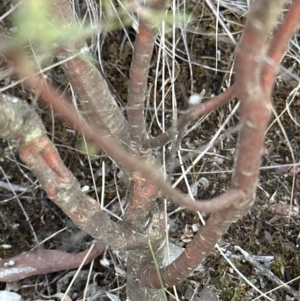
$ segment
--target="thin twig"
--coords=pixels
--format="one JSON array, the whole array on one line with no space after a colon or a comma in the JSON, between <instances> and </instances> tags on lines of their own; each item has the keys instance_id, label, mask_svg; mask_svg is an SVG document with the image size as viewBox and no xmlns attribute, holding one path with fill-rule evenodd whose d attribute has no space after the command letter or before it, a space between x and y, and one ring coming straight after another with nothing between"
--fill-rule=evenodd
<instances>
[{"instance_id":1,"label":"thin twig","mask_svg":"<svg viewBox=\"0 0 300 301\"><path fill-rule=\"evenodd\" d=\"M246 261L247 261L252 264L255 269L257 269L257 273L266 276L270 281L274 283L278 286L280 286L289 293L295 297L299 294L298 293L297 291L291 287L287 285L274 274L268 269L257 261L254 256L253 256L238 246L233 247L242 253Z\"/></svg>"},{"instance_id":2,"label":"thin twig","mask_svg":"<svg viewBox=\"0 0 300 301\"><path fill-rule=\"evenodd\" d=\"M85 134L86 138L93 142L98 149L103 149L120 164L126 167L128 170L138 172L146 179L154 184L168 197L176 203L190 210L196 211L200 211L204 213L216 212L229 207L236 201L244 198L243 192L239 190L232 190L208 201L194 202L187 198L183 193L176 189L173 189L169 183L165 182L164 178L160 172L158 167L154 166L149 166L139 159L131 155L115 141L101 136L94 128L86 123L64 99L60 94L56 91L43 79L39 77L29 77L27 83L39 92L46 104L50 104L54 111L58 113L63 118L76 128L81 130ZM19 65L19 71L25 72Z\"/></svg>"},{"instance_id":3,"label":"thin twig","mask_svg":"<svg viewBox=\"0 0 300 301\"><path fill-rule=\"evenodd\" d=\"M192 120L194 120L204 115L209 113L215 109L228 102L232 98L234 97L235 93L235 84L234 86L229 87L226 91L208 101L199 104L190 109L181 116L178 121L175 129L171 127L164 133L163 133L157 137L147 139L143 141L143 148L145 149L161 147L172 140L174 136L174 131L179 132Z\"/></svg>"}]
</instances>

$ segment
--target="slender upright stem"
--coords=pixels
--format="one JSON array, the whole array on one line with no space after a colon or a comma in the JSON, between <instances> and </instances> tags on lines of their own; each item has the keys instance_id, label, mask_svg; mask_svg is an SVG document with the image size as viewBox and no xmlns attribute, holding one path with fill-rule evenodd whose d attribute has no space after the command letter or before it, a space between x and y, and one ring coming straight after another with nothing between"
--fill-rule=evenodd
<instances>
[{"instance_id":1,"label":"slender upright stem","mask_svg":"<svg viewBox=\"0 0 300 301\"><path fill-rule=\"evenodd\" d=\"M136 37L130 71L130 78L128 90L128 98L127 111L129 126L129 130L131 141L131 145L134 152L138 152L138 150L141 146L142 141L146 136L146 129L144 113L145 96L147 87L149 70L154 46L158 30L158 28L151 24L151 20L142 16L146 14L139 13L139 25ZM162 1L149 1L147 6L140 8L140 10L146 10L150 8L153 13L156 9L160 14L168 1L164 0Z\"/></svg>"}]
</instances>

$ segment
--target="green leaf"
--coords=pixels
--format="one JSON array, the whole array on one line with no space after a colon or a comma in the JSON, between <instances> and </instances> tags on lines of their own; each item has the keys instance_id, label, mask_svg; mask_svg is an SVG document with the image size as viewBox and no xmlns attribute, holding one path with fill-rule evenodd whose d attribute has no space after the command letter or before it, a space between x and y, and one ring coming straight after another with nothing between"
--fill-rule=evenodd
<instances>
[{"instance_id":1,"label":"green leaf","mask_svg":"<svg viewBox=\"0 0 300 301\"><path fill-rule=\"evenodd\" d=\"M18 44L23 44L30 40L34 45L40 49L43 54L46 54L52 51L54 47L55 47L69 37L71 38L75 33L78 34L81 30L77 24L73 23L60 25L55 22L55 16L51 10L50 4L49 0L24 0L20 8L14 16L17 29L16 39Z\"/></svg>"}]
</instances>

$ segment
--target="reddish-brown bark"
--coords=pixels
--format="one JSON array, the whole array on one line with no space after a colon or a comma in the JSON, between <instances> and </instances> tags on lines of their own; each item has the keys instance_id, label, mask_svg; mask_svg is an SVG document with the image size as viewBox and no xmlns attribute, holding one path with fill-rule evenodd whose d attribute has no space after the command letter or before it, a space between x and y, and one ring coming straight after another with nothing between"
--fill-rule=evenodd
<instances>
[{"instance_id":1,"label":"reddish-brown bark","mask_svg":"<svg viewBox=\"0 0 300 301\"><path fill-rule=\"evenodd\" d=\"M143 140L142 145L144 149L154 148L163 146L169 142L173 139L174 131L175 130L179 132L187 126L191 121L196 119L204 115L209 113L215 109L228 102L232 98L234 97L235 93L235 84L234 86L229 87L226 91L206 102L200 103L189 110L182 115L178 120L176 130L172 127L167 130L167 131L156 137L149 138Z\"/></svg>"},{"instance_id":2,"label":"reddish-brown bark","mask_svg":"<svg viewBox=\"0 0 300 301\"><path fill-rule=\"evenodd\" d=\"M178 129L184 128L189 121L218 107L235 95L240 98L240 109L241 127L231 188L225 193L209 201L193 202L182 193L165 181L150 150L143 150L166 144L172 137L172 129L158 137L148 140L145 134L144 99L151 56L157 30L141 16L132 62L128 95L128 125L123 116L120 124L115 120L121 114L99 72L87 61L79 57L66 62L63 67L81 101L88 100L88 106L81 105L87 113L91 110L97 114L89 116L90 126L58 92L41 77L34 77L26 62L16 50L6 54L11 60L21 76L28 76L27 85L35 90L48 105L76 129L80 131L99 148L103 149L132 175L129 181L131 190L127 212L123 222L119 224L112 222L96 201L83 194L74 176L65 167L52 143L47 137L43 125L36 113L19 100L13 104L10 97L2 95L0 101L0 135L17 143L22 159L34 173L52 201L56 203L81 228L104 244L108 243L112 248L130 250L128 262L128 294L130 300L161 300L160 285L151 254L147 246L147 238L151 241L158 263L162 265L165 248L165 218L162 203L157 199L159 190L171 200L192 210L212 213L209 219L183 253L173 262L160 270L165 286L172 286L187 277L207 255L231 224L248 212L253 204L265 134L271 110L271 91L277 65L296 26L299 19L300 0L295 0L282 24L273 38L268 40L277 24L277 19L284 1L277 1L276 6L268 0L253 1L242 37L237 50L236 67L236 84L220 95L206 103L200 104L179 120ZM67 1L52 1L59 11L58 18L61 23L75 21L70 17L71 11ZM86 44L76 41L57 50L57 54L64 58L75 51L79 51ZM100 112L99 103L111 112L104 124L95 120ZM92 74L92 86L99 82L104 91L99 101L95 101L98 93L90 86L88 74ZM165 5L165 1L148 1L150 9L162 9ZM120 145L119 140L132 143L128 151ZM14 258L17 262L29 256L22 256ZM54 268L49 265L48 271ZM23 266L31 266L28 262Z\"/></svg>"},{"instance_id":3,"label":"reddish-brown bark","mask_svg":"<svg viewBox=\"0 0 300 301\"><path fill-rule=\"evenodd\" d=\"M59 60L64 61L61 65L70 83L76 94L78 104L84 118L91 124L100 131L103 136L113 138L118 141L125 145L129 142L128 128L128 124L112 95L105 80L99 71L93 63L93 59L89 52L88 46L84 40L80 39L75 39L64 44L56 50L56 55ZM51 8L53 12L54 20L54 24L61 26L70 28L70 35L74 33L72 31L77 23L69 2L68 0L55 0L50 2ZM69 36L66 31L66 36Z\"/></svg>"},{"instance_id":4,"label":"reddish-brown bark","mask_svg":"<svg viewBox=\"0 0 300 301\"><path fill-rule=\"evenodd\" d=\"M20 280L31 276L51 273L63 270L78 268L84 261L84 265L89 263L96 257L103 253L105 246L99 243L96 243L90 252L88 250L73 254L57 250L46 250L42 249L25 252L14 257L4 259L0 259L0 278L1 282L11 282Z\"/></svg>"}]
</instances>

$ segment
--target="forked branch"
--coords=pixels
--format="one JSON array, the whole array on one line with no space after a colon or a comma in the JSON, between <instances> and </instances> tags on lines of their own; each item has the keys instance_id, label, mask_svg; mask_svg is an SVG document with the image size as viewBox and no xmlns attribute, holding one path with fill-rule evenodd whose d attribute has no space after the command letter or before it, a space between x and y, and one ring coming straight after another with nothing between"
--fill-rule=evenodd
<instances>
[{"instance_id":1,"label":"forked branch","mask_svg":"<svg viewBox=\"0 0 300 301\"><path fill-rule=\"evenodd\" d=\"M47 137L47 133L41 120L37 114L28 104L17 98L1 94L0 97L0 126L1 130L0 137L10 141L17 145L22 159L38 179L49 198L61 208L74 222L78 226L93 237L105 244L109 243L114 249L127 250L147 245L147 241L144 235L137 233L133 237L131 231L112 221L109 217L102 209L99 203L81 191L79 183L74 176L67 168L62 161L51 140Z\"/></svg>"},{"instance_id":2,"label":"forked branch","mask_svg":"<svg viewBox=\"0 0 300 301\"><path fill-rule=\"evenodd\" d=\"M63 97L54 90L51 86L47 84L45 80L39 77L29 77L27 81L28 84L39 92L41 99L45 101L46 104L51 104L52 109L77 129L80 129L91 142L93 142L96 147L104 150L121 165L125 166L130 171L140 173L143 177L157 186L161 190L163 194L176 203L191 210L206 213L216 212L229 207L237 200L244 197L243 192L234 189L208 201L192 201L177 189L172 188L170 184L166 182L158 167L154 165L149 165L145 162L131 155L121 146L113 140L103 137L97 132L93 126L89 125L80 118L75 111L66 101Z\"/></svg>"},{"instance_id":3,"label":"forked branch","mask_svg":"<svg viewBox=\"0 0 300 301\"><path fill-rule=\"evenodd\" d=\"M275 27L277 18L284 1L281 1L281 5L275 6L267 0L265 1L255 1L251 7L242 37L238 49L238 55L236 63L236 90L240 98L241 104L240 114L241 118L242 126L239 136L239 141L237 147L237 155L232 182L232 186L228 193L234 189L238 191L243 191L245 195L238 199L228 208L223 209L211 215L208 221L205 225L197 234L194 239L174 262L160 270L164 285L171 286L176 284L186 278L204 259L220 238L227 230L230 224L234 222L246 214L253 204L254 198L265 134L271 110L270 87L264 88L261 73L266 63L265 58L266 51L265 46L267 38ZM141 269L140 274L142 282L146 287L159 288L160 284L156 271L153 267L149 266ZM270 83L273 84L274 75ZM287 45L281 48L284 50Z\"/></svg>"},{"instance_id":4,"label":"forked branch","mask_svg":"<svg viewBox=\"0 0 300 301\"><path fill-rule=\"evenodd\" d=\"M170 184L166 182L158 167L154 165L150 165L128 153L120 144L109 138L103 137L95 127L86 123L82 118L78 116L78 112L66 101L66 99L48 84L46 80L40 76L34 76L28 70L24 69L24 65L20 59L12 52L9 58L20 75L27 78L26 83L37 91L45 103L50 104L54 111L59 114L61 118L68 122L76 129L81 131L89 141L93 142L96 147L104 150L121 165L132 172L140 173L140 175L152 183L161 190L164 195L176 203L190 210L206 213L216 212L228 207L238 199L243 197L243 192L233 190L208 201L192 201L177 189L172 188Z\"/></svg>"},{"instance_id":5,"label":"forked branch","mask_svg":"<svg viewBox=\"0 0 300 301\"><path fill-rule=\"evenodd\" d=\"M213 212L206 225L199 232L194 240L186 249L177 260L160 270L165 286L176 284L184 278L204 259L220 238L227 230L230 224L243 216L251 208L254 198L265 134L270 114L271 104L270 94L272 84L274 80L275 70L268 71L266 58L269 54L276 63L281 56L287 44L287 37L281 40L275 35L275 39L268 44L268 38L275 27L277 18L283 4L283 0L277 1L276 6L268 0L253 1L250 11L244 33L240 42L236 64L236 71L237 75L235 88L230 88L224 98L220 97L210 101L208 105L216 106L224 102L234 91L241 100L240 111L242 126L237 147L237 155L231 189L227 192L216 198L207 202L193 202L186 198L183 194L166 183L158 168L131 155L115 141L106 137L105 133L99 134L96 127L88 125L64 99L41 77L34 77L18 63L18 59L12 55L11 58L21 75L28 76L27 84L38 92L46 103L51 105L55 111L77 129L83 132L97 147L102 148L120 164L129 170L137 173L155 186L155 195L158 188L173 201L192 210L206 212ZM52 144L48 141L43 126L29 125L28 132L21 134L20 121L25 119L18 115L25 105L16 102L13 109L6 104L9 97L3 95L0 104L3 108L0 120L5 122L1 130L9 123L8 131L16 130L15 135L4 131L4 138L15 140L20 147L20 154L31 170L35 173L51 199L55 202L78 224L88 233L99 240L110 243L114 249L146 248L145 237L141 234L136 232L134 236L129 231L110 221L95 201L81 193L80 187L71 173L65 168ZM152 267L142 266L140 272L141 279L144 285L151 288L160 288L156 270ZM135 119L134 113L130 120L130 126L135 125L134 129L131 134L136 146L143 141L144 129L135 130L145 119ZM285 21L278 31L279 37L283 26L288 26L289 37L296 26L297 16L292 14L293 22ZM274 41L286 44L277 48L274 57L271 48L269 52L265 45L273 45ZM137 99L132 101L131 107L136 108L141 113L141 101ZM147 74L143 74L143 89L138 92L144 94ZM295 0L294 4L299 12L299 0ZM207 109L202 106L199 114ZM147 148L156 144L146 144ZM30 114L29 119L37 118ZM14 110L19 104L21 108ZM125 239L118 240L117 236ZM69 202L72 197L74 202ZM138 76L133 73L133 77ZM13 118L8 120L4 118Z\"/></svg>"}]
</instances>

